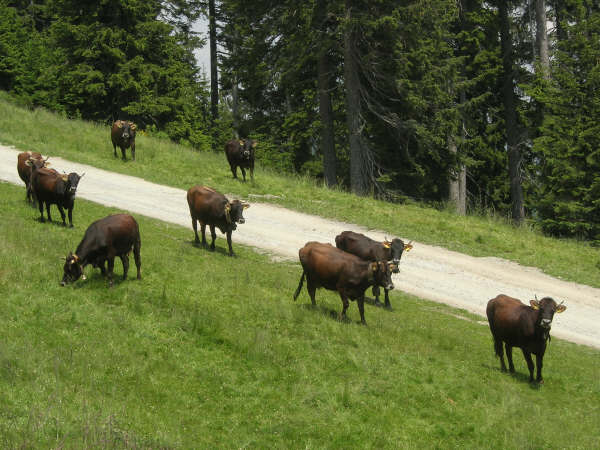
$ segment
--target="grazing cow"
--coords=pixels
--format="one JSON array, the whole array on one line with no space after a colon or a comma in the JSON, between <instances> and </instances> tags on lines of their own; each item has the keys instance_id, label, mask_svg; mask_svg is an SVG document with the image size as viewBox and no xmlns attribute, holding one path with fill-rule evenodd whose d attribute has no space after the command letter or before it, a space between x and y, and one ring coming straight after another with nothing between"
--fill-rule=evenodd
<instances>
[{"instance_id":1,"label":"grazing cow","mask_svg":"<svg viewBox=\"0 0 600 450\"><path fill-rule=\"evenodd\" d=\"M246 181L245 175L246 175L245 169L249 169L251 178L253 181L254 161L254 150L257 144L254 140L245 139L243 140L231 140L225 144L225 153L231 169L233 177L237 179L237 167L240 167L243 177L243 181Z\"/></svg>"},{"instance_id":2,"label":"grazing cow","mask_svg":"<svg viewBox=\"0 0 600 450\"><path fill-rule=\"evenodd\" d=\"M543 383L542 374L542 362L546 347L546 343L550 338L550 329L554 313L561 313L566 310L566 305L558 305L551 297L545 297L539 301L535 300L530 301L530 306L523 304L520 300L501 294L488 302L486 312L494 342L495 353L500 359L502 371L506 371L503 355L502 345L504 341L510 372L515 372L512 357L512 347L519 347L522 351L528 366L531 381L533 381L534 364L531 357L532 353L536 355L537 373L537 383Z\"/></svg>"},{"instance_id":3,"label":"grazing cow","mask_svg":"<svg viewBox=\"0 0 600 450\"><path fill-rule=\"evenodd\" d=\"M343 320L346 316L346 312L349 305L348 299L357 300L362 323L366 325L364 314L364 292L369 286L379 285L389 290L394 288L391 278L391 272L396 266L385 261L365 261L358 257L330 245L316 242L308 242L299 252L299 258L303 268L303 272L297 289L294 295L295 301L302 288L305 276L307 281L307 289L313 306L316 306L315 295L316 289L320 287L338 292L344 305L341 314Z\"/></svg>"},{"instance_id":4,"label":"grazing cow","mask_svg":"<svg viewBox=\"0 0 600 450\"><path fill-rule=\"evenodd\" d=\"M114 257L119 256L122 262L124 271L123 280L127 278L129 266L129 252L133 249L134 257L137 270L137 280L141 279L141 258L140 254L141 242L138 224L132 216L127 214L118 214L105 217L94 222L88 227L81 242L78 246L75 253L70 252L66 259L64 266L64 275L61 283L62 287L81 278L86 279L83 270L90 263L94 268L100 267L102 275L106 275L105 260L107 263L109 287L113 286Z\"/></svg>"},{"instance_id":5,"label":"grazing cow","mask_svg":"<svg viewBox=\"0 0 600 450\"><path fill-rule=\"evenodd\" d=\"M195 243L199 244L200 242L197 230L197 221L201 223L202 241L202 245L206 246L207 242L205 236L206 225L209 225L212 239L210 250L214 252L216 235L215 227L218 227L221 232L226 234L229 251L229 255L233 256L231 237L232 231L237 228L237 223L242 224L246 221L243 216L243 210L250 206L248 203L237 200L230 201L222 194L217 192L211 188L204 186L192 186L187 193L187 199L192 220L192 224L195 235Z\"/></svg>"},{"instance_id":6,"label":"grazing cow","mask_svg":"<svg viewBox=\"0 0 600 450\"><path fill-rule=\"evenodd\" d=\"M18 155L17 170L20 177L26 185L26 200L30 202L32 201L32 191L30 182L31 180L32 172L40 168L47 167L50 165L47 158L44 159L40 153L28 151L28 152L19 153Z\"/></svg>"},{"instance_id":7,"label":"grazing cow","mask_svg":"<svg viewBox=\"0 0 600 450\"><path fill-rule=\"evenodd\" d=\"M400 239L393 239L391 242L387 240L380 242L374 240L362 234L349 231L344 231L335 238L336 247L347 252L355 255L366 261L392 261L395 268L394 273L398 273L400 260L403 252L408 251L413 248L411 243L406 244ZM374 285L372 291L375 298L375 304L380 306L379 297L379 286ZM385 307L391 310L391 305L389 299L388 289L384 288L385 296Z\"/></svg>"},{"instance_id":8,"label":"grazing cow","mask_svg":"<svg viewBox=\"0 0 600 450\"><path fill-rule=\"evenodd\" d=\"M59 174L56 170L43 168L37 170L32 174L31 183L33 192L38 201L38 205L41 217L40 220L44 223L43 208L45 202L49 222L52 221L50 211L50 204L56 204L59 210L64 226L66 226L63 208L67 209L70 226L73 227L72 214L76 192L80 178L85 174L80 175L74 172L68 174Z\"/></svg>"},{"instance_id":9,"label":"grazing cow","mask_svg":"<svg viewBox=\"0 0 600 450\"><path fill-rule=\"evenodd\" d=\"M122 159L126 161L126 149L131 147L132 160L135 160L135 146L136 126L134 122L117 120L114 123L111 130L111 136L114 152L114 156L117 157L116 146L120 147L122 154Z\"/></svg>"}]
</instances>

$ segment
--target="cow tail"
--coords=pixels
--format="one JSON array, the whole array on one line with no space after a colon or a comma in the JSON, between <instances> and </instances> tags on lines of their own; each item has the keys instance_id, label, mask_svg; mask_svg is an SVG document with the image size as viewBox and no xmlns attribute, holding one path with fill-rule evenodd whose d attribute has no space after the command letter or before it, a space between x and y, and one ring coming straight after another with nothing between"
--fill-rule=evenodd
<instances>
[{"instance_id":1,"label":"cow tail","mask_svg":"<svg viewBox=\"0 0 600 450\"><path fill-rule=\"evenodd\" d=\"M300 279L298 287L295 292L294 297L293 295L293 299L295 302L297 298L300 293L303 286L304 279L306 274L304 269Z\"/></svg>"}]
</instances>

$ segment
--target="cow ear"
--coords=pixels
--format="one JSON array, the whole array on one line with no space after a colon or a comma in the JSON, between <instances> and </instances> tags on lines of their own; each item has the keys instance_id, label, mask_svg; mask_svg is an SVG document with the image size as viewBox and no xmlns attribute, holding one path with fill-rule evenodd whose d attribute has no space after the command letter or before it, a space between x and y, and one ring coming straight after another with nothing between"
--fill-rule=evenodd
<instances>
[{"instance_id":1,"label":"cow ear","mask_svg":"<svg viewBox=\"0 0 600 450\"><path fill-rule=\"evenodd\" d=\"M555 311L555 313L561 313L565 311L566 309L566 305L561 304L559 305L558 305Z\"/></svg>"},{"instance_id":2,"label":"cow ear","mask_svg":"<svg viewBox=\"0 0 600 450\"><path fill-rule=\"evenodd\" d=\"M386 249L389 249L391 247L391 243L390 242L386 240L387 241L383 241L382 244Z\"/></svg>"},{"instance_id":3,"label":"cow ear","mask_svg":"<svg viewBox=\"0 0 600 450\"><path fill-rule=\"evenodd\" d=\"M123 128L123 125L121 121L118 121L117 124L118 128Z\"/></svg>"},{"instance_id":4,"label":"cow ear","mask_svg":"<svg viewBox=\"0 0 600 450\"><path fill-rule=\"evenodd\" d=\"M539 308L539 302L536 300L530 300L530 304L533 309L538 310Z\"/></svg>"},{"instance_id":5,"label":"cow ear","mask_svg":"<svg viewBox=\"0 0 600 450\"><path fill-rule=\"evenodd\" d=\"M393 271L397 269L399 267L396 264L392 263L388 265L390 266L389 267L391 271Z\"/></svg>"},{"instance_id":6,"label":"cow ear","mask_svg":"<svg viewBox=\"0 0 600 450\"><path fill-rule=\"evenodd\" d=\"M378 267L378 263L376 262L372 262L370 265L370 267L371 271L375 273L376 271L377 273Z\"/></svg>"},{"instance_id":7,"label":"cow ear","mask_svg":"<svg viewBox=\"0 0 600 450\"><path fill-rule=\"evenodd\" d=\"M244 202L242 203L243 209L246 209L250 207L250 204L248 203Z\"/></svg>"},{"instance_id":8,"label":"cow ear","mask_svg":"<svg viewBox=\"0 0 600 450\"><path fill-rule=\"evenodd\" d=\"M413 245L410 243L413 241L409 242L409 243L404 245L404 251L408 252L409 251L413 248Z\"/></svg>"},{"instance_id":9,"label":"cow ear","mask_svg":"<svg viewBox=\"0 0 600 450\"><path fill-rule=\"evenodd\" d=\"M240 139L239 142L239 143L242 147L244 145L244 141Z\"/></svg>"},{"instance_id":10,"label":"cow ear","mask_svg":"<svg viewBox=\"0 0 600 450\"><path fill-rule=\"evenodd\" d=\"M252 144L252 148L255 148L257 146L257 142L255 141L253 141Z\"/></svg>"},{"instance_id":11,"label":"cow ear","mask_svg":"<svg viewBox=\"0 0 600 450\"><path fill-rule=\"evenodd\" d=\"M135 131L136 129L137 128L135 123L131 123L131 126L130 127L132 131Z\"/></svg>"}]
</instances>

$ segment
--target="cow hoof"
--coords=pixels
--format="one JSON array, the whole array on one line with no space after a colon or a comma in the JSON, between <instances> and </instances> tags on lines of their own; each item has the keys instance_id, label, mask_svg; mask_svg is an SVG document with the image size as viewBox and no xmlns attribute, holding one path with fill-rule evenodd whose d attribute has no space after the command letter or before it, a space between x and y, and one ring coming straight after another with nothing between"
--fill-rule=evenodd
<instances>
[{"instance_id":1,"label":"cow hoof","mask_svg":"<svg viewBox=\"0 0 600 450\"><path fill-rule=\"evenodd\" d=\"M386 304L384 307L385 309L389 311L393 311L393 309L391 305L392 304Z\"/></svg>"}]
</instances>

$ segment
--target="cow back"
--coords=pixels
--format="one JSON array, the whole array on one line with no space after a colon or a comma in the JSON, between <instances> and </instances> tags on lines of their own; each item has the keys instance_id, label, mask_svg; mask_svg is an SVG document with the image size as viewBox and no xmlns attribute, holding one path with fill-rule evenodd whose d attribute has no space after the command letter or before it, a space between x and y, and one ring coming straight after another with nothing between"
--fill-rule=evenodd
<instances>
[{"instance_id":1,"label":"cow back","mask_svg":"<svg viewBox=\"0 0 600 450\"><path fill-rule=\"evenodd\" d=\"M22 180L26 183L29 183L32 171L32 167L27 165L26 162L30 159L41 160L43 159L41 153L35 152L27 151L29 152L23 152L18 154L17 169L19 175Z\"/></svg>"},{"instance_id":2,"label":"cow back","mask_svg":"<svg viewBox=\"0 0 600 450\"><path fill-rule=\"evenodd\" d=\"M84 261L105 257L108 253L118 256L128 253L132 248L135 243L140 241L139 227L135 219L130 214L115 214L98 220L94 222L87 228L83 238L76 250L76 254Z\"/></svg>"},{"instance_id":3,"label":"cow back","mask_svg":"<svg viewBox=\"0 0 600 450\"><path fill-rule=\"evenodd\" d=\"M365 261L381 261L389 259L389 251L386 250L380 242L375 241L368 237L362 234L349 231L345 231L335 237L336 247L344 251L355 255Z\"/></svg>"},{"instance_id":4,"label":"cow back","mask_svg":"<svg viewBox=\"0 0 600 450\"><path fill-rule=\"evenodd\" d=\"M228 202L227 198L222 194L206 186L192 186L187 193L187 198L188 204L192 218L199 220L204 223L209 224L215 224L225 219L225 206Z\"/></svg>"},{"instance_id":5,"label":"cow back","mask_svg":"<svg viewBox=\"0 0 600 450\"><path fill-rule=\"evenodd\" d=\"M493 334L499 338L516 346L523 346L526 341L534 337L537 313L534 309L517 299L502 294L489 301L486 310L486 314Z\"/></svg>"}]
</instances>

